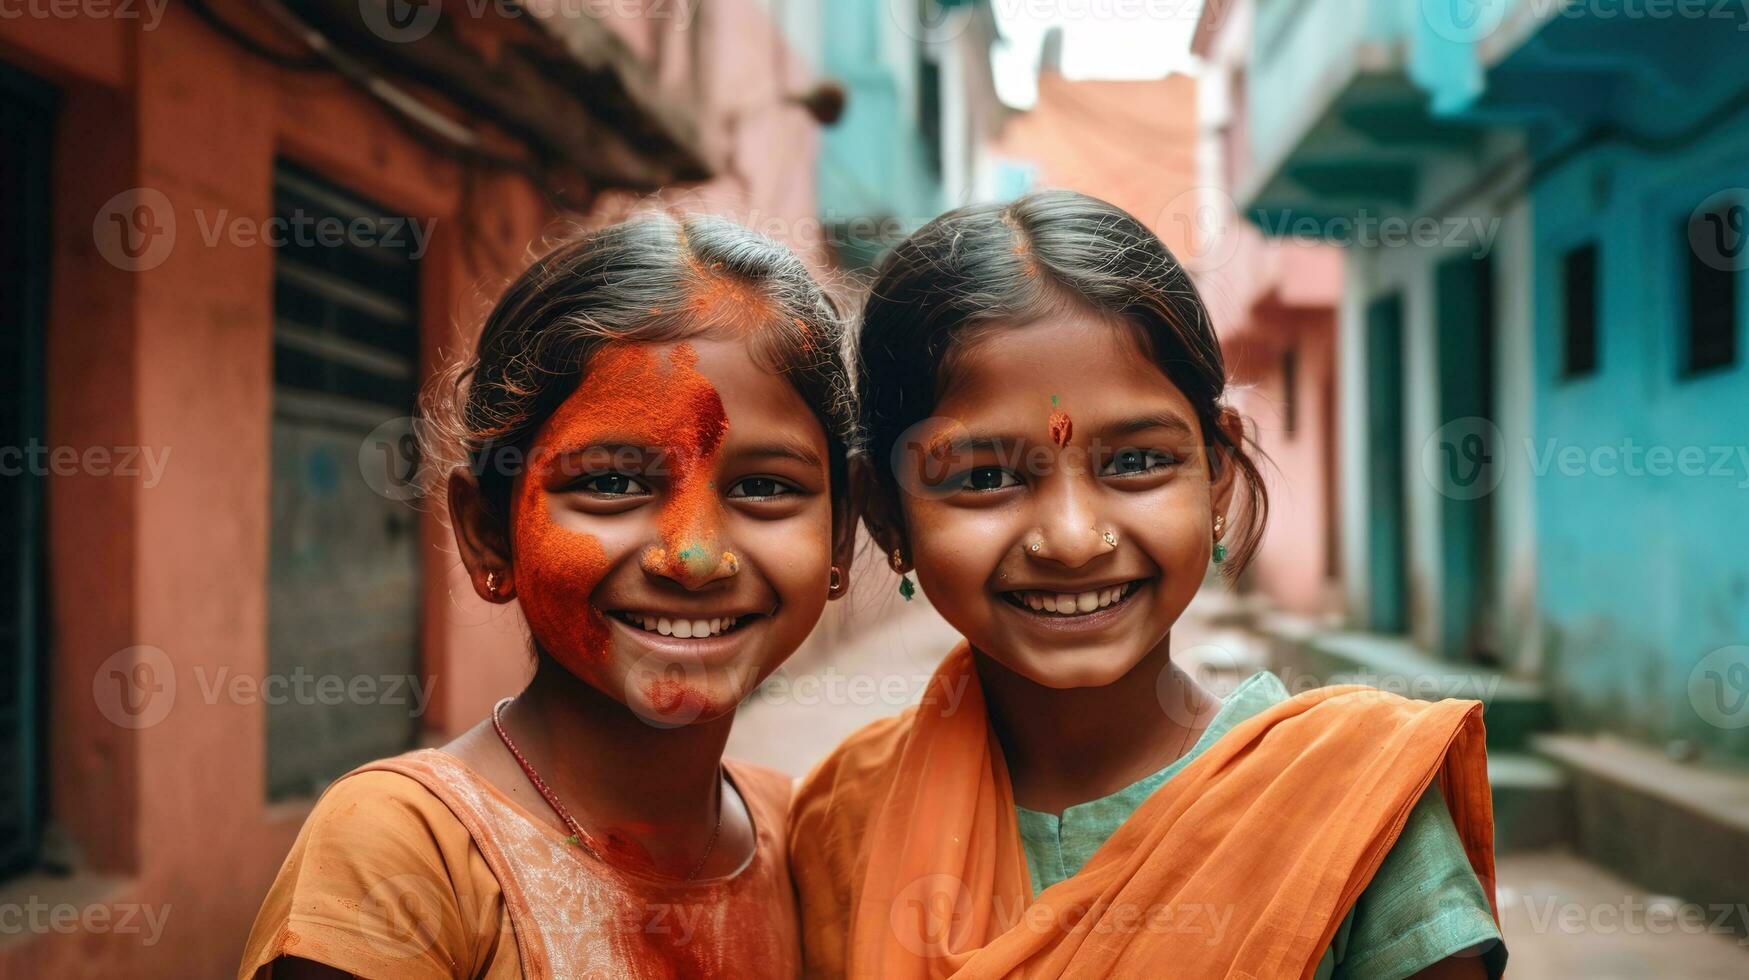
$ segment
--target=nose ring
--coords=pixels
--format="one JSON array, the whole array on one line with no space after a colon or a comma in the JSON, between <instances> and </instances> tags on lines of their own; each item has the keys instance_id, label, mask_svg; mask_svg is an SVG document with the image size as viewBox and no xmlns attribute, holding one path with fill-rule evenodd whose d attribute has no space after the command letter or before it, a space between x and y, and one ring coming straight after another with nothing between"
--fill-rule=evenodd
<instances>
[{"instance_id":1,"label":"nose ring","mask_svg":"<svg viewBox=\"0 0 1749 980\"><path fill-rule=\"evenodd\" d=\"M1103 532L1102 539L1109 549L1115 549L1118 542L1117 534L1112 530L1108 529Z\"/></svg>"}]
</instances>

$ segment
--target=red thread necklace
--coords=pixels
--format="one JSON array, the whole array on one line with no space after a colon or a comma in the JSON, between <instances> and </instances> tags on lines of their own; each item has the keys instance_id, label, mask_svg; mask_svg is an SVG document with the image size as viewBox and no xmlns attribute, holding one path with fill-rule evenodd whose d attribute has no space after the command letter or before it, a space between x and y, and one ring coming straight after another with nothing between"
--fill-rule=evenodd
<instances>
[{"instance_id":1,"label":"red thread necklace","mask_svg":"<svg viewBox=\"0 0 1749 980\"><path fill-rule=\"evenodd\" d=\"M571 834L566 842L583 847L598 859L605 861L603 850L592 836L585 831L516 746L503 725L501 716L504 709L513 699L507 697L496 703L492 712L492 722L497 735L516 760L531 783L559 817ZM716 822L702 855L684 879L689 882L695 879L712 853L722 825L722 807L719 801Z\"/></svg>"}]
</instances>

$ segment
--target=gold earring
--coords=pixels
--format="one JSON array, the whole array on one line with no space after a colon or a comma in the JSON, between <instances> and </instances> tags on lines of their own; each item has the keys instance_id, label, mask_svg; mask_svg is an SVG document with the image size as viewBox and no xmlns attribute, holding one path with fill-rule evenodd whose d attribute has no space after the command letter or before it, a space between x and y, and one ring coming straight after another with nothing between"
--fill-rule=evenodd
<instances>
[{"instance_id":1,"label":"gold earring","mask_svg":"<svg viewBox=\"0 0 1749 980\"><path fill-rule=\"evenodd\" d=\"M842 572L836 565L832 565L829 571L829 593L837 593L842 587Z\"/></svg>"},{"instance_id":2,"label":"gold earring","mask_svg":"<svg viewBox=\"0 0 1749 980\"><path fill-rule=\"evenodd\" d=\"M1213 533L1216 540L1219 540L1224 534L1226 519L1224 515L1217 514L1214 518Z\"/></svg>"},{"instance_id":3,"label":"gold earring","mask_svg":"<svg viewBox=\"0 0 1749 980\"><path fill-rule=\"evenodd\" d=\"M891 554L889 561L891 568L896 572L903 572L904 557L901 549L895 548Z\"/></svg>"},{"instance_id":4,"label":"gold earring","mask_svg":"<svg viewBox=\"0 0 1749 980\"><path fill-rule=\"evenodd\" d=\"M494 598L498 597L500 583L497 571L493 570L489 570L486 574L485 584L487 593Z\"/></svg>"}]
</instances>

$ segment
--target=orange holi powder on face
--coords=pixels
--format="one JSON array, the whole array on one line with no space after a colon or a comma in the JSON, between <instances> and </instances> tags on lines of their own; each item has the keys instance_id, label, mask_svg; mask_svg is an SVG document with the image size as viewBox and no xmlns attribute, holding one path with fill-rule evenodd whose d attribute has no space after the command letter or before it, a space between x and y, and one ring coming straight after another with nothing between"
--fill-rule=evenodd
<instances>
[{"instance_id":1,"label":"orange holi powder on face","mask_svg":"<svg viewBox=\"0 0 1749 980\"><path fill-rule=\"evenodd\" d=\"M610 629L603 614L589 599L611 566L598 539L559 525L551 519L550 496L567 491L579 475L565 460L600 443L641 445L660 454L657 484L663 494L658 520L661 543L642 555L646 569L684 581L713 574L728 555L718 546L720 514L713 478L717 456L729 423L720 397L708 380L696 370L697 352L684 342L671 349L666 370L646 346L613 344L596 354L583 381L539 431L513 512L513 547L518 595L532 631L545 650L574 672L605 659Z\"/></svg>"}]
</instances>

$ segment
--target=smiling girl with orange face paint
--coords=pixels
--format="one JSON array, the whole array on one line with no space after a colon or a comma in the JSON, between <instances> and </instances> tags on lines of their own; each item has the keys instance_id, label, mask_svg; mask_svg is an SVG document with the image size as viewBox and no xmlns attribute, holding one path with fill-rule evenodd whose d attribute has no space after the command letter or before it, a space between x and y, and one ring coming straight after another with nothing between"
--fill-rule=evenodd
<instances>
[{"instance_id":1,"label":"smiling girl with orange face paint","mask_svg":"<svg viewBox=\"0 0 1749 980\"><path fill-rule=\"evenodd\" d=\"M512 284L486 324L476 357L459 376L455 431L467 455L448 486L458 550L482 599L521 605L537 660L532 682L453 743L365 766L334 784L316 806L261 910L239 976L575 977L789 976L799 967L795 914L783 843L788 777L722 758L735 706L803 642L829 600L844 594L851 536L844 488L849 411L837 313L797 260L780 246L720 220L651 217L606 229L554 251Z\"/></svg>"}]
</instances>

